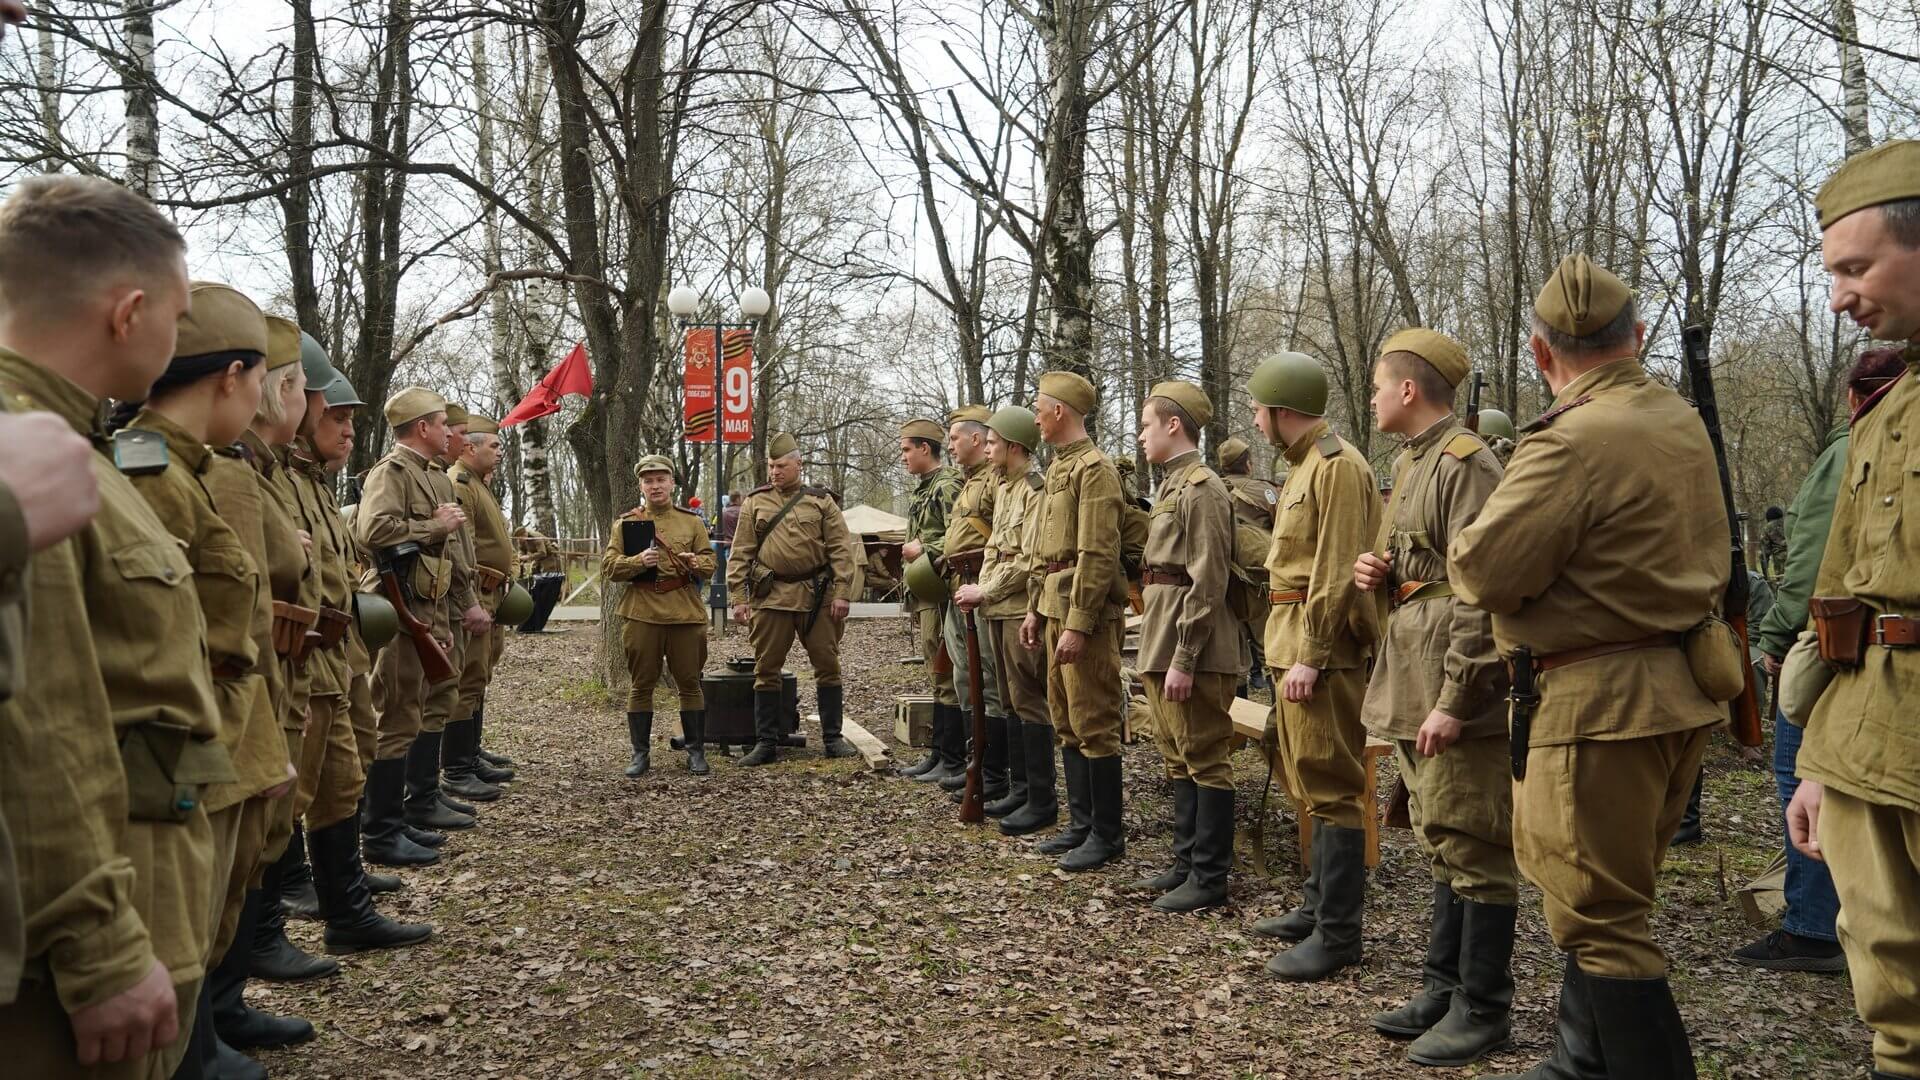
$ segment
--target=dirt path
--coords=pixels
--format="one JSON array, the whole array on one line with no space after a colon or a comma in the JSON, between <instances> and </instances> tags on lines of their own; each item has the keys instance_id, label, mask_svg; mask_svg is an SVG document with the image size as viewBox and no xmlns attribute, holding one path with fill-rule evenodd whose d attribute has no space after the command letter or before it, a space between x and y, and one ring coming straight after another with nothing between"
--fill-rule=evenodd
<instances>
[{"instance_id":1,"label":"dirt path","mask_svg":"<svg viewBox=\"0 0 1920 1080\"><path fill-rule=\"evenodd\" d=\"M594 627L513 640L489 702L488 740L520 763L511 796L484 808L482 828L452 839L441 865L407 873L408 888L382 909L436 924L435 939L411 950L347 958L343 977L299 987L254 985L257 1003L314 1019L321 1032L315 1043L262 1057L276 1077L895 1076L1217 1076L1295 1078L1472 1075L1409 1065L1402 1046L1374 1035L1365 1020L1416 989L1429 894L1424 863L1406 832L1390 831L1369 890L1365 965L1321 985L1281 985L1261 971L1271 947L1244 927L1297 899L1290 823L1269 823L1278 879L1236 874L1232 909L1188 917L1161 916L1119 889L1166 858L1168 806L1155 751L1144 743L1127 750L1129 859L1109 871L1072 877L993 830L960 826L944 793L866 772L860 760L822 761L814 744L772 768L746 771L717 756L711 777L692 778L658 737L652 775L627 782L624 724L593 676ZM1770 774L1737 767L1722 743L1711 760L1708 843L1669 859L1657 923L1705 1077L1863 1076L1869 1043L1843 979L1751 972L1725 958L1754 934L1724 895L1765 865L1775 845ZM854 623L847 639L849 715L891 743L891 698L919 680L904 628L890 621ZM1530 894L1523 897L1515 1046L1481 1072L1524 1069L1549 1049L1558 962ZM1256 751L1238 754L1243 823L1260 792ZM738 633L714 649L714 666L747 648ZM298 923L295 938L317 950L318 925ZM812 707L802 658L802 711Z\"/></svg>"}]
</instances>

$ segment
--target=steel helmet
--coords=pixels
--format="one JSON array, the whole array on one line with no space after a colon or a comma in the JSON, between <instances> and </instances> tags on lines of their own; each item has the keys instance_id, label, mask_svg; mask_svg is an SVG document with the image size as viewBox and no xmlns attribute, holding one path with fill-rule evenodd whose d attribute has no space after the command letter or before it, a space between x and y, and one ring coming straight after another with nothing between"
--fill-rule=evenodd
<instances>
[{"instance_id":1,"label":"steel helmet","mask_svg":"<svg viewBox=\"0 0 1920 1080\"><path fill-rule=\"evenodd\" d=\"M911 593L921 601L932 604L945 603L950 597L950 591L946 581L935 569L930 554L923 552L919 557L907 565L903 573L904 582Z\"/></svg>"},{"instance_id":2,"label":"steel helmet","mask_svg":"<svg viewBox=\"0 0 1920 1080\"><path fill-rule=\"evenodd\" d=\"M1489 408L1481 410L1479 414L1479 433L1485 438L1502 438L1512 441L1517 439L1516 429L1510 417L1503 411Z\"/></svg>"},{"instance_id":3,"label":"steel helmet","mask_svg":"<svg viewBox=\"0 0 1920 1080\"><path fill-rule=\"evenodd\" d=\"M1034 412L1026 407L1015 405L1009 405L1001 408L992 415L987 425L991 430L1006 440L1021 445L1031 453L1037 446L1040 438Z\"/></svg>"},{"instance_id":4,"label":"steel helmet","mask_svg":"<svg viewBox=\"0 0 1920 1080\"><path fill-rule=\"evenodd\" d=\"M381 594L357 593L354 597L354 606L356 618L362 640L370 650L376 650L392 641L398 635L399 623L397 613L389 601Z\"/></svg>"},{"instance_id":5,"label":"steel helmet","mask_svg":"<svg viewBox=\"0 0 1920 1080\"><path fill-rule=\"evenodd\" d=\"M1286 408L1306 416L1321 416L1325 414L1329 391L1326 375L1319 363L1305 354L1294 352L1281 352L1261 362L1254 371L1248 382L1249 395L1257 405Z\"/></svg>"},{"instance_id":6,"label":"steel helmet","mask_svg":"<svg viewBox=\"0 0 1920 1080\"><path fill-rule=\"evenodd\" d=\"M534 601L529 592L520 583L516 582L511 585L507 594L501 601L494 617L497 624L505 626L518 626L530 618L534 610Z\"/></svg>"}]
</instances>

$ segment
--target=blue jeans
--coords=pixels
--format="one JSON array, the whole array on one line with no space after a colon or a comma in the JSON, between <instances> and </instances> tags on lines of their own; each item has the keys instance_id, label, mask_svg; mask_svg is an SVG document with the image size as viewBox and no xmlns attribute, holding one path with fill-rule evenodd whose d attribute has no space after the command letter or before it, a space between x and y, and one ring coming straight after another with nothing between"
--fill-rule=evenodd
<instances>
[{"instance_id":1,"label":"blue jeans","mask_svg":"<svg viewBox=\"0 0 1920 1080\"><path fill-rule=\"evenodd\" d=\"M1787 907L1781 928L1795 935L1828 942L1837 942L1835 924L1840 904L1826 864L1801 855L1789 840L1786 846L1786 867L1784 893ZM1794 769L1804 733L1777 712L1774 721L1774 768L1784 822L1784 811L1800 784Z\"/></svg>"}]
</instances>

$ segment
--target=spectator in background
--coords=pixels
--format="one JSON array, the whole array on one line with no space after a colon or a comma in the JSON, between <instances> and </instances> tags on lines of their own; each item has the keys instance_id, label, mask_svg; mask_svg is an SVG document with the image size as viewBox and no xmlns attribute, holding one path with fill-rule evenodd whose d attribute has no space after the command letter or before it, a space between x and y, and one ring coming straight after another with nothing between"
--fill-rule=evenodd
<instances>
[{"instance_id":1,"label":"spectator in background","mask_svg":"<svg viewBox=\"0 0 1920 1080\"><path fill-rule=\"evenodd\" d=\"M1784 512L1780 506L1768 506L1764 514L1765 522L1760 543L1760 571L1769 580L1777 579L1783 572L1788 549Z\"/></svg>"},{"instance_id":2,"label":"spectator in background","mask_svg":"<svg viewBox=\"0 0 1920 1080\"><path fill-rule=\"evenodd\" d=\"M718 539L728 544L732 541L738 522L743 493L736 490L726 496L720 518Z\"/></svg>"}]
</instances>

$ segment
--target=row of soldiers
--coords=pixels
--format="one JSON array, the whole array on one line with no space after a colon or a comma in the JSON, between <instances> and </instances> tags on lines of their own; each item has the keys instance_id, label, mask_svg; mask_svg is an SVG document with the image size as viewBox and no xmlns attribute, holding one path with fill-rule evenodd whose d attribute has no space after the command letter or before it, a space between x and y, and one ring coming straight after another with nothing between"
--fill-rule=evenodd
<instances>
[{"instance_id":1,"label":"row of soldiers","mask_svg":"<svg viewBox=\"0 0 1920 1080\"><path fill-rule=\"evenodd\" d=\"M511 774L482 759L478 744L484 690L503 643L491 620L514 562L504 520L486 482L498 460L497 426L413 387L385 407L401 447L371 471L357 514L343 514L333 495L363 403L314 337L227 285L189 280L180 232L144 198L101 179L51 175L24 180L0 209L0 414L8 414L6 457L35 467L16 478L58 501L0 498L8 542L0 582L0 1037L19 1076L256 1078L266 1071L240 1051L309 1040L311 1024L249 1007L242 994L249 977L299 981L337 973L338 961L306 954L285 937L288 911L320 917L328 954L397 947L425 940L433 929L380 915L371 896L401 888L399 878L367 871L366 859L399 866L435 862L443 830L474 825L449 798L497 799ZM452 669L423 680L417 634L387 645L400 621L428 626ZM381 566L404 561L406 620L379 592Z\"/></svg>"}]
</instances>

